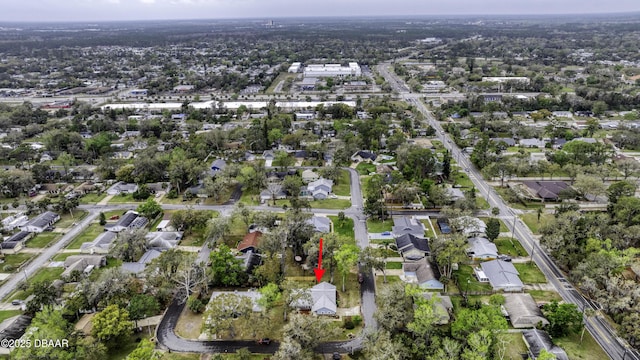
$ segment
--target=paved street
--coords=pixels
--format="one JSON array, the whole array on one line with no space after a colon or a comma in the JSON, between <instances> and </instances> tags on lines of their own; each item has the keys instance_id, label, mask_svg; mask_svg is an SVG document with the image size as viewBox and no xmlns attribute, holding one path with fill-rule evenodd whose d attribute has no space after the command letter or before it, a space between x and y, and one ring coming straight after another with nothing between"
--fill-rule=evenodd
<instances>
[{"instance_id":1,"label":"paved street","mask_svg":"<svg viewBox=\"0 0 640 360\"><path fill-rule=\"evenodd\" d=\"M489 184L483 178L481 174L444 131L438 122L419 99L421 94L413 94L399 87L400 96L413 105L424 114L429 123L436 131L437 137L451 153L452 156L461 167L467 171L471 180L482 196L487 200L491 207L497 207L500 211L499 216L512 228L515 220L514 234L529 254L533 254L533 260L565 301L576 304L581 310L588 309L598 310L597 304L587 299L566 280L564 275L550 258L542 249L528 227L517 217L518 211L509 207ZM629 359L640 360L640 354L636 351L631 349L625 341L617 336L615 331L600 314L586 320L586 328L612 359L616 360ZM382 72L387 81L400 82L402 81L389 71L388 65L381 67L388 70Z\"/></svg>"}]
</instances>

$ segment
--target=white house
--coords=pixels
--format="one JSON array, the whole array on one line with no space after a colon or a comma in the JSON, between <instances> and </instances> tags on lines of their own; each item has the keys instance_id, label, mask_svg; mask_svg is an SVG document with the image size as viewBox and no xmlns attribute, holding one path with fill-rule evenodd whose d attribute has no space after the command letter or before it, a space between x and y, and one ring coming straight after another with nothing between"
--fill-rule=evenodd
<instances>
[{"instance_id":1,"label":"white house","mask_svg":"<svg viewBox=\"0 0 640 360\"><path fill-rule=\"evenodd\" d=\"M319 283L310 289L304 291L311 296L302 296L293 306L302 310L310 310L317 315L327 315L331 316L337 314L336 293L336 287L333 285L326 282Z\"/></svg>"},{"instance_id":2,"label":"white house","mask_svg":"<svg viewBox=\"0 0 640 360\"><path fill-rule=\"evenodd\" d=\"M106 192L109 195L131 194L132 194L138 190L138 185L136 184L130 184L122 182L118 182L108 189Z\"/></svg>"},{"instance_id":3,"label":"white house","mask_svg":"<svg viewBox=\"0 0 640 360\"><path fill-rule=\"evenodd\" d=\"M53 212L47 211L30 220L19 228L23 231L35 233L41 233L46 229L51 226L60 219L59 215Z\"/></svg>"}]
</instances>

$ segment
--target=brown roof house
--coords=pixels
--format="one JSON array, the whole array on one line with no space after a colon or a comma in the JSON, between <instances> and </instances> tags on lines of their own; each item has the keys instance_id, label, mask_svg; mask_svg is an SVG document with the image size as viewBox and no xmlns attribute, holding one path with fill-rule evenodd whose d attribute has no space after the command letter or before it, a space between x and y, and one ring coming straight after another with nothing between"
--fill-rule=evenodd
<instances>
[{"instance_id":1,"label":"brown roof house","mask_svg":"<svg viewBox=\"0 0 640 360\"><path fill-rule=\"evenodd\" d=\"M246 252L250 250L254 252L256 251L263 233L259 231L255 231L247 234L244 236L243 240L239 242L237 246L237 250L241 252Z\"/></svg>"}]
</instances>

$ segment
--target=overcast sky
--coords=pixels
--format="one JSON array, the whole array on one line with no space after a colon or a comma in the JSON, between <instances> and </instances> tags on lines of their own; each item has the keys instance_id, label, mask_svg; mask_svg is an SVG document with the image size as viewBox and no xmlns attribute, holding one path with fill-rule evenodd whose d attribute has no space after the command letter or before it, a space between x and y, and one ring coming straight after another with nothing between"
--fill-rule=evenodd
<instances>
[{"instance_id":1,"label":"overcast sky","mask_svg":"<svg viewBox=\"0 0 640 360\"><path fill-rule=\"evenodd\" d=\"M635 0L432 0L0 0L0 21L95 21L161 19L205 19L228 18L269 18L307 16L360 16L393 15L518 14L561 14L623 12L640 11L640 1Z\"/></svg>"}]
</instances>

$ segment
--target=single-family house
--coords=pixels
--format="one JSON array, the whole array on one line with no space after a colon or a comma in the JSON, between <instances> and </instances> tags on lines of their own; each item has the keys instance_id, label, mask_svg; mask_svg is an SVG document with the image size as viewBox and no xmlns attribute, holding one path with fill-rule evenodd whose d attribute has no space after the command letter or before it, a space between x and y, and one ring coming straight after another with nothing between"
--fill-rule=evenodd
<instances>
[{"instance_id":1,"label":"single-family house","mask_svg":"<svg viewBox=\"0 0 640 360\"><path fill-rule=\"evenodd\" d=\"M126 272L132 273L137 275L143 273L146 267L151 261L160 256L162 252L155 249L151 249L146 251L137 262L123 262L121 266L122 270Z\"/></svg>"},{"instance_id":2,"label":"single-family house","mask_svg":"<svg viewBox=\"0 0 640 360\"><path fill-rule=\"evenodd\" d=\"M90 270L94 268L99 268L105 266L107 263L106 256L102 255L71 255L65 259L64 264L65 269L61 275L61 279L70 276L72 272L76 271L85 272L86 270Z\"/></svg>"},{"instance_id":3,"label":"single-family house","mask_svg":"<svg viewBox=\"0 0 640 360\"><path fill-rule=\"evenodd\" d=\"M564 349L554 344L551 338L547 332L542 330L533 329L523 331L522 334L524 341L527 347L530 359L536 360L542 351L543 349L554 355L557 360L570 360Z\"/></svg>"},{"instance_id":4,"label":"single-family house","mask_svg":"<svg viewBox=\"0 0 640 360\"><path fill-rule=\"evenodd\" d=\"M532 198L537 198L543 201L557 201L559 198L561 192L570 187L567 183L563 181L543 181L529 180L521 182L525 186L525 190L530 194Z\"/></svg>"},{"instance_id":5,"label":"single-family house","mask_svg":"<svg viewBox=\"0 0 640 360\"><path fill-rule=\"evenodd\" d=\"M275 199L276 200L285 199L287 198L287 194L284 190L281 185L277 184L271 184L269 188L261 191L259 196L261 203L266 203Z\"/></svg>"},{"instance_id":6,"label":"single-family house","mask_svg":"<svg viewBox=\"0 0 640 360\"><path fill-rule=\"evenodd\" d=\"M427 238L416 236L410 233L407 233L402 235L395 238L395 242L398 250L402 256L406 260L419 260L430 254L430 249Z\"/></svg>"},{"instance_id":7,"label":"single-family house","mask_svg":"<svg viewBox=\"0 0 640 360\"><path fill-rule=\"evenodd\" d=\"M490 140L495 143L497 144L501 143L501 142L506 144L507 147L512 147L516 146L516 142L515 139L511 138L491 138Z\"/></svg>"},{"instance_id":8,"label":"single-family house","mask_svg":"<svg viewBox=\"0 0 640 360\"><path fill-rule=\"evenodd\" d=\"M329 218L321 216L312 216L311 218L306 221L312 226L314 231L320 233L330 233L331 231L331 221Z\"/></svg>"},{"instance_id":9,"label":"single-family house","mask_svg":"<svg viewBox=\"0 0 640 360\"><path fill-rule=\"evenodd\" d=\"M107 254L111 247L117 236L117 233L109 231L105 231L100 234L91 242L86 242L81 245L80 250L83 253L96 254Z\"/></svg>"},{"instance_id":10,"label":"single-family house","mask_svg":"<svg viewBox=\"0 0 640 360\"><path fill-rule=\"evenodd\" d=\"M514 293L512 294L504 294L505 302L503 306L508 316L509 320L514 328L537 328L541 325L549 325L549 321L545 318L537 304L531 295L527 293Z\"/></svg>"},{"instance_id":11,"label":"single-family house","mask_svg":"<svg viewBox=\"0 0 640 360\"><path fill-rule=\"evenodd\" d=\"M17 228L19 228L27 224L29 220L27 216L22 213L16 213L18 214L8 216L2 219L2 228L7 231L12 231Z\"/></svg>"},{"instance_id":12,"label":"single-family house","mask_svg":"<svg viewBox=\"0 0 640 360\"><path fill-rule=\"evenodd\" d=\"M547 143L543 140L538 139L534 138L530 138L528 139L520 139L518 143L520 147L533 148L544 148L546 144Z\"/></svg>"},{"instance_id":13,"label":"single-family house","mask_svg":"<svg viewBox=\"0 0 640 360\"><path fill-rule=\"evenodd\" d=\"M60 219L59 215L50 211L45 212L40 214L34 218L30 220L19 228L23 231L35 233L40 233L44 231L51 226Z\"/></svg>"},{"instance_id":14,"label":"single-family house","mask_svg":"<svg viewBox=\"0 0 640 360\"><path fill-rule=\"evenodd\" d=\"M163 231L161 232L148 232L145 236L148 242L148 247L151 249L163 250L167 250L175 248L182 239L183 235L183 232L171 231Z\"/></svg>"},{"instance_id":15,"label":"single-family house","mask_svg":"<svg viewBox=\"0 0 640 360\"><path fill-rule=\"evenodd\" d=\"M418 237L423 237L425 230L424 225L415 218L413 217L401 216L403 217L397 217L393 219L394 223L392 230L394 237L398 237L407 234L412 234Z\"/></svg>"},{"instance_id":16,"label":"single-family house","mask_svg":"<svg viewBox=\"0 0 640 360\"><path fill-rule=\"evenodd\" d=\"M226 161L222 159L217 159L212 162L212 163L210 167L210 173L211 175L215 175L226 168Z\"/></svg>"},{"instance_id":17,"label":"single-family house","mask_svg":"<svg viewBox=\"0 0 640 360\"><path fill-rule=\"evenodd\" d=\"M434 311L436 318L437 316L436 324L443 325L448 323L451 319L451 314L453 311L453 305L450 297L439 293L429 292L424 292L423 297L429 301L433 301Z\"/></svg>"},{"instance_id":18,"label":"single-family house","mask_svg":"<svg viewBox=\"0 0 640 360\"><path fill-rule=\"evenodd\" d=\"M237 246L237 250L241 252L245 252L251 250L256 252L261 238L263 234L261 231L255 231L245 235L242 241L239 242Z\"/></svg>"},{"instance_id":19,"label":"single-family house","mask_svg":"<svg viewBox=\"0 0 640 360\"><path fill-rule=\"evenodd\" d=\"M109 188L106 192L109 195L131 194L132 194L138 190L138 185L136 184L130 183L118 182Z\"/></svg>"},{"instance_id":20,"label":"single-family house","mask_svg":"<svg viewBox=\"0 0 640 360\"><path fill-rule=\"evenodd\" d=\"M485 238L481 237L473 237L468 239L469 246L467 250L467 254L473 259L485 260L494 259L498 257L498 253L496 245Z\"/></svg>"},{"instance_id":21,"label":"single-family house","mask_svg":"<svg viewBox=\"0 0 640 360\"><path fill-rule=\"evenodd\" d=\"M376 160L377 156L375 153L368 151L363 150L359 150L351 156L351 160L355 162L364 162L362 161L368 162L372 162Z\"/></svg>"},{"instance_id":22,"label":"single-family house","mask_svg":"<svg viewBox=\"0 0 640 360\"><path fill-rule=\"evenodd\" d=\"M317 315L327 315L332 316L337 313L336 294L336 286L326 282L322 282L307 290L300 290L304 293L293 306L301 310L309 310Z\"/></svg>"},{"instance_id":23,"label":"single-family house","mask_svg":"<svg viewBox=\"0 0 640 360\"><path fill-rule=\"evenodd\" d=\"M310 169L307 169L303 171L301 176L304 183L307 183L315 181L319 179L319 174L314 171Z\"/></svg>"},{"instance_id":24,"label":"single-family house","mask_svg":"<svg viewBox=\"0 0 640 360\"><path fill-rule=\"evenodd\" d=\"M410 283L414 283L424 289L444 291L444 284L439 281L439 274L437 268L431 265L427 259L425 258L414 262L407 262L403 263L403 280Z\"/></svg>"},{"instance_id":25,"label":"single-family house","mask_svg":"<svg viewBox=\"0 0 640 360\"><path fill-rule=\"evenodd\" d=\"M467 216L463 216L455 219L456 226L458 230L462 232L465 236L469 237L473 237L482 236L486 231L486 224L481 219L473 217Z\"/></svg>"},{"instance_id":26,"label":"single-family house","mask_svg":"<svg viewBox=\"0 0 640 360\"><path fill-rule=\"evenodd\" d=\"M156 227L156 231L158 232L167 231L172 231L176 230L171 225L171 220L167 219L164 219L160 221Z\"/></svg>"},{"instance_id":27,"label":"single-family house","mask_svg":"<svg viewBox=\"0 0 640 360\"><path fill-rule=\"evenodd\" d=\"M310 182L307 187L308 192L314 199L318 200L327 199L331 193L333 185L333 180L321 178L317 180Z\"/></svg>"},{"instance_id":28,"label":"single-family house","mask_svg":"<svg viewBox=\"0 0 640 360\"><path fill-rule=\"evenodd\" d=\"M445 190L449 198L449 202L455 202L459 200L464 200L465 196L462 190L458 188L448 187Z\"/></svg>"},{"instance_id":29,"label":"single-family house","mask_svg":"<svg viewBox=\"0 0 640 360\"><path fill-rule=\"evenodd\" d=\"M25 243L29 239L33 236L33 233L24 231L20 231L5 239L1 244L0 242L0 247L4 253L14 254L21 250Z\"/></svg>"},{"instance_id":30,"label":"single-family house","mask_svg":"<svg viewBox=\"0 0 640 360\"><path fill-rule=\"evenodd\" d=\"M105 231L120 232L125 230L129 230L133 229L142 228L147 225L148 221L146 217L141 216L136 212L131 210L126 212L123 216L121 216L115 224L105 224Z\"/></svg>"},{"instance_id":31,"label":"single-family house","mask_svg":"<svg viewBox=\"0 0 640 360\"><path fill-rule=\"evenodd\" d=\"M501 260L492 260L480 264L481 268L492 287L496 291L502 290L506 292L522 292L524 285L519 277L519 273L512 263Z\"/></svg>"}]
</instances>

